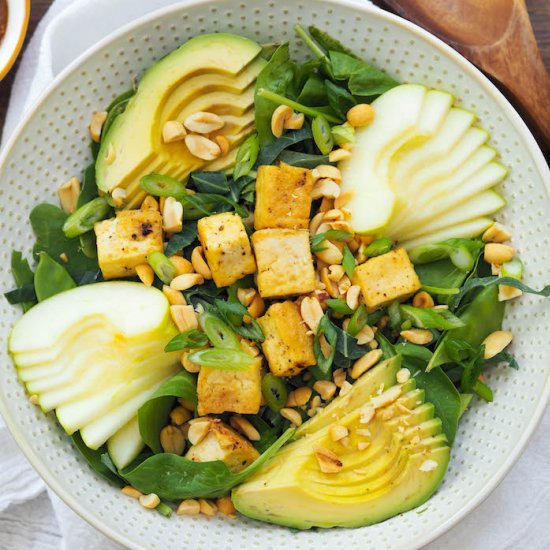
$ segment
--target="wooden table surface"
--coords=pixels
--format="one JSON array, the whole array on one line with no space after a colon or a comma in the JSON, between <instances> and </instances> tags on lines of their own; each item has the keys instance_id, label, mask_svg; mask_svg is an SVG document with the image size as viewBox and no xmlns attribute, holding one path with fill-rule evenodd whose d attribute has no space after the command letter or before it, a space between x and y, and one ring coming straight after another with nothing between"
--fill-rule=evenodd
<instances>
[{"instance_id":1,"label":"wooden table surface","mask_svg":"<svg viewBox=\"0 0 550 550\"><path fill-rule=\"evenodd\" d=\"M533 25L546 65L550 70L550 0L526 0ZM0 128L2 128L9 100L10 93L13 79L18 65L17 63L4 80L0 82ZM31 0L31 16L26 41L28 42L38 23L53 0Z\"/></svg>"}]
</instances>

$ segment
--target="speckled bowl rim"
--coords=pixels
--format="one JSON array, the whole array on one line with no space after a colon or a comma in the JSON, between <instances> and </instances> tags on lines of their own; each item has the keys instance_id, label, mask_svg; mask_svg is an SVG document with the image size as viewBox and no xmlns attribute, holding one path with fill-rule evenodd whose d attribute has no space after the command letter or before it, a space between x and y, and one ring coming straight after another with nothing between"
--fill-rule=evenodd
<instances>
[{"instance_id":1,"label":"speckled bowl rim","mask_svg":"<svg viewBox=\"0 0 550 550\"><path fill-rule=\"evenodd\" d=\"M550 195L550 170L535 139L520 116L496 86L471 63L445 43L424 29L400 17L370 5L358 3L357 0L315 0L322 3L336 6L343 5L360 13L367 14L387 24L404 29L424 40L437 50L455 62L461 69L476 79L488 95L504 112L531 154L535 165L544 182L547 191ZM0 167L3 166L13 147L22 136L30 120L50 95L63 84L66 77L78 69L98 52L120 37L145 24L153 24L157 18L178 12L187 7L210 4L213 0L187 0L155 11L133 21L107 36L81 55L55 77L53 81L26 114L9 139L0 156ZM443 522L435 529L416 538L414 547L419 548L430 543L457 524L485 500L497 487L525 449L531 437L539 424L550 399L550 376L540 392L540 398L536 408L523 433L506 459L474 498ZM6 406L0 398L0 413L17 443L29 461L50 488L75 512L95 528L119 544L132 549L141 550L141 547L119 532L97 520L79 500L60 485L30 444L24 438L15 422L8 413Z\"/></svg>"}]
</instances>

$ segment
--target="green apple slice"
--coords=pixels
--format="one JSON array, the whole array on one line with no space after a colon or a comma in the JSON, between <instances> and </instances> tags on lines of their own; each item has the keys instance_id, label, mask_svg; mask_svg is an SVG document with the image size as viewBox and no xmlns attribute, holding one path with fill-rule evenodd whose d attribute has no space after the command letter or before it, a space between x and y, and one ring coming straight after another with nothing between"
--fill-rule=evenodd
<instances>
[{"instance_id":1,"label":"green apple slice","mask_svg":"<svg viewBox=\"0 0 550 550\"><path fill-rule=\"evenodd\" d=\"M55 409L59 421L69 434L79 430L86 444L96 449L127 424L155 389L179 370L178 353L165 353L164 348L177 331L171 319L168 301L162 292L139 283L121 282L107 282L75 288L41 302L24 315L13 328L9 340L9 348L20 377L30 393L36 394L40 405L45 412Z\"/></svg>"},{"instance_id":2,"label":"green apple slice","mask_svg":"<svg viewBox=\"0 0 550 550\"><path fill-rule=\"evenodd\" d=\"M414 239L400 241L400 245L409 250L421 245L431 243L437 243L452 238L475 238L484 232L487 228L491 226L494 220L488 217L482 217L467 221L457 225L451 225L427 235L422 236Z\"/></svg>"},{"instance_id":3,"label":"green apple slice","mask_svg":"<svg viewBox=\"0 0 550 550\"><path fill-rule=\"evenodd\" d=\"M418 137L417 126L426 94L426 87L408 84L396 87L380 96L373 104L376 114L375 118L371 125L357 130L354 151L350 159L342 161L339 165L342 175L342 193L351 193L351 199L345 206L351 213L350 224L357 233L372 233L385 226L390 218L394 206L395 196L389 185L388 171L391 159L398 150L411 140Z\"/></svg>"},{"instance_id":4,"label":"green apple slice","mask_svg":"<svg viewBox=\"0 0 550 550\"><path fill-rule=\"evenodd\" d=\"M145 445L140 435L138 418L134 417L107 441L107 449L110 457L114 465L120 470L129 465L139 454Z\"/></svg>"}]
</instances>

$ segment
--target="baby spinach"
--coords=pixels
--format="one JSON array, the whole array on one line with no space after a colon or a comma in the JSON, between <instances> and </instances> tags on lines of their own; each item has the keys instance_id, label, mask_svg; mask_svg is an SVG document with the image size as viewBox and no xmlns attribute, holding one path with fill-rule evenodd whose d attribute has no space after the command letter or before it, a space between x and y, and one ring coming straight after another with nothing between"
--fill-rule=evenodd
<instances>
[{"instance_id":1,"label":"baby spinach","mask_svg":"<svg viewBox=\"0 0 550 550\"><path fill-rule=\"evenodd\" d=\"M312 74L306 81L302 88L300 93L297 98L298 102L308 106L325 106L329 104L325 83L321 77L316 74Z\"/></svg>"},{"instance_id":2,"label":"baby spinach","mask_svg":"<svg viewBox=\"0 0 550 550\"><path fill-rule=\"evenodd\" d=\"M450 339L462 340L474 348L478 348L486 337L491 333L501 328L504 311L504 302L498 301L498 290L496 285L488 285L479 292L472 302L467 306L459 317L464 326L447 331L439 342L427 368L427 372L436 367L452 361L446 347L446 342Z\"/></svg>"},{"instance_id":3,"label":"baby spinach","mask_svg":"<svg viewBox=\"0 0 550 550\"><path fill-rule=\"evenodd\" d=\"M32 304L36 303L36 295L33 284L31 284L4 293L4 295L9 304L14 305L21 304L27 302Z\"/></svg>"},{"instance_id":4,"label":"baby spinach","mask_svg":"<svg viewBox=\"0 0 550 550\"><path fill-rule=\"evenodd\" d=\"M119 475L115 473L106 465L102 459L102 456L107 452L105 446L101 447L97 450L93 450L86 446L81 437L80 432L75 432L71 437L73 443L91 468L95 472L107 480L120 487L124 487L127 483Z\"/></svg>"},{"instance_id":5,"label":"baby spinach","mask_svg":"<svg viewBox=\"0 0 550 550\"><path fill-rule=\"evenodd\" d=\"M33 248L33 254L37 260L41 251L45 252L55 261L61 264L60 254L66 254L67 262L62 264L73 277L88 271L94 271L98 269L97 259L87 257L80 248L80 243L78 239L69 239L64 234L62 228L68 216L61 209L54 205L46 203L38 204L31 212L30 221L36 237L36 243Z\"/></svg>"},{"instance_id":6,"label":"baby spinach","mask_svg":"<svg viewBox=\"0 0 550 550\"><path fill-rule=\"evenodd\" d=\"M182 231L173 235L168 242L165 252L166 256L170 257L179 251L194 243L198 236L197 225L196 221L187 221L186 219Z\"/></svg>"},{"instance_id":7,"label":"baby spinach","mask_svg":"<svg viewBox=\"0 0 550 550\"><path fill-rule=\"evenodd\" d=\"M289 48L289 43L283 44L274 52L269 61L260 72L256 80L256 91L254 100L255 108L255 123L260 145L266 145L274 142L275 138L271 130L271 119L273 112L278 105L272 101L258 94L259 89L264 89L285 96L292 95L292 91L296 70L296 64L290 59Z\"/></svg>"},{"instance_id":8,"label":"baby spinach","mask_svg":"<svg viewBox=\"0 0 550 550\"><path fill-rule=\"evenodd\" d=\"M503 363L505 363L511 368L517 370L519 369L519 365L515 357L510 353L505 351L501 351L501 352L489 359L485 361L485 367L496 365Z\"/></svg>"},{"instance_id":9,"label":"baby spinach","mask_svg":"<svg viewBox=\"0 0 550 550\"><path fill-rule=\"evenodd\" d=\"M251 442L259 453L265 452L276 440L280 431L278 427L272 426L269 424L258 415L245 415L245 417L256 429L260 435L260 440Z\"/></svg>"},{"instance_id":10,"label":"baby spinach","mask_svg":"<svg viewBox=\"0 0 550 550\"><path fill-rule=\"evenodd\" d=\"M350 93L357 98L369 98L380 95L398 85L399 83L382 71L373 66L346 53L332 50L328 52L334 78L337 80L346 81Z\"/></svg>"},{"instance_id":11,"label":"baby spinach","mask_svg":"<svg viewBox=\"0 0 550 550\"><path fill-rule=\"evenodd\" d=\"M269 165L274 163L278 159L280 154L286 149L301 142L312 138L312 134L310 128L304 127L299 130L286 133L274 142L268 145L262 146L259 153L256 164L257 166L264 165Z\"/></svg>"},{"instance_id":12,"label":"baby spinach","mask_svg":"<svg viewBox=\"0 0 550 550\"><path fill-rule=\"evenodd\" d=\"M312 169L321 164L329 164L329 159L328 155L313 154L288 150L283 150L277 159L280 161L293 166Z\"/></svg>"},{"instance_id":13,"label":"baby spinach","mask_svg":"<svg viewBox=\"0 0 550 550\"><path fill-rule=\"evenodd\" d=\"M114 99L108 107L107 110L108 115L103 125L101 133L101 139L103 140L106 135L117 117L124 112L131 98L135 95L135 89L131 89L125 92L124 92Z\"/></svg>"},{"instance_id":14,"label":"baby spinach","mask_svg":"<svg viewBox=\"0 0 550 550\"><path fill-rule=\"evenodd\" d=\"M77 208L79 208L85 204L89 202L98 196L98 190L96 182L95 173L95 164L92 163L85 169L83 173L81 190L77 200Z\"/></svg>"},{"instance_id":15,"label":"baby spinach","mask_svg":"<svg viewBox=\"0 0 550 550\"><path fill-rule=\"evenodd\" d=\"M170 412L173 407L175 400L179 397L190 401L195 405L197 404L196 383L195 377L189 373L183 370L162 384L152 395L138 411L138 419L140 434L145 444L155 453L163 453L160 443L160 431L167 424Z\"/></svg>"},{"instance_id":16,"label":"baby spinach","mask_svg":"<svg viewBox=\"0 0 550 550\"><path fill-rule=\"evenodd\" d=\"M215 299L214 304L222 320L226 322L236 332L245 338L256 341L263 341L265 336L261 327L257 321L249 315L247 308L239 302L232 302Z\"/></svg>"},{"instance_id":17,"label":"baby spinach","mask_svg":"<svg viewBox=\"0 0 550 550\"><path fill-rule=\"evenodd\" d=\"M352 107L358 103L351 94L343 87L335 84L329 80L325 80L325 84L326 94L329 105L336 115L345 120L347 111Z\"/></svg>"},{"instance_id":18,"label":"baby spinach","mask_svg":"<svg viewBox=\"0 0 550 550\"><path fill-rule=\"evenodd\" d=\"M126 469L121 472L131 485L145 493L156 493L159 497L171 500L179 500L189 498L216 498L228 495L232 488L241 483L257 471L278 452L281 447L294 435L295 430L289 429L254 462L238 473L232 473L223 461L195 462L183 457L167 453L157 454L146 459L134 468Z\"/></svg>"},{"instance_id":19,"label":"baby spinach","mask_svg":"<svg viewBox=\"0 0 550 550\"><path fill-rule=\"evenodd\" d=\"M246 217L249 213L246 209L231 199L222 195L209 193L198 193L187 195L179 200L183 206L184 211L183 220L195 220L218 213L227 212L233 210L242 217Z\"/></svg>"},{"instance_id":20,"label":"baby spinach","mask_svg":"<svg viewBox=\"0 0 550 550\"><path fill-rule=\"evenodd\" d=\"M412 375L416 381L418 388L425 390L425 400L433 404L435 409L436 416L440 418L442 422L442 428L451 446L455 440L459 419L462 412L460 394L449 378L442 369L438 367L433 369L429 373L420 369L413 371L413 369L409 368L410 362L405 359L404 366L410 370Z\"/></svg>"},{"instance_id":21,"label":"baby spinach","mask_svg":"<svg viewBox=\"0 0 550 550\"><path fill-rule=\"evenodd\" d=\"M66 290L72 289L77 286L75 282L68 272L63 266L56 262L45 252L39 253L39 260L34 279L35 292L39 302Z\"/></svg>"},{"instance_id":22,"label":"baby spinach","mask_svg":"<svg viewBox=\"0 0 550 550\"><path fill-rule=\"evenodd\" d=\"M23 257L21 252L13 250L11 256L11 272L18 287L32 286L34 282L34 274L30 267L27 259ZM20 302L23 309L23 311L28 311L36 302L35 298L30 298L30 299Z\"/></svg>"},{"instance_id":23,"label":"baby spinach","mask_svg":"<svg viewBox=\"0 0 550 550\"><path fill-rule=\"evenodd\" d=\"M199 193L210 193L222 195L230 192L230 187L226 173L222 171L198 171L190 174L190 178L191 182Z\"/></svg>"},{"instance_id":24,"label":"baby spinach","mask_svg":"<svg viewBox=\"0 0 550 550\"><path fill-rule=\"evenodd\" d=\"M311 25L307 28L312 38L326 51L331 51L343 53L354 58L359 59L352 51L336 39L332 37L327 33L319 29L315 25Z\"/></svg>"},{"instance_id":25,"label":"baby spinach","mask_svg":"<svg viewBox=\"0 0 550 550\"><path fill-rule=\"evenodd\" d=\"M550 296L550 285L547 285L540 290L535 290L517 279L512 277L505 277L489 276L491 277L473 278L466 282L452 300L452 307L457 308L465 296L472 290L482 288L486 288L497 285L504 285L513 287L519 289L525 293L548 297Z\"/></svg>"},{"instance_id":26,"label":"baby spinach","mask_svg":"<svg viewBox=\"0 0 550 550\"><path fill-rule=\"evenodd\" d=\"M163 350L166 352L172 352L185 349L189 349L201 347L208 345L208 337L202 332L196 329L190 329L173 337Z\"/></svg>"}]
</instances>

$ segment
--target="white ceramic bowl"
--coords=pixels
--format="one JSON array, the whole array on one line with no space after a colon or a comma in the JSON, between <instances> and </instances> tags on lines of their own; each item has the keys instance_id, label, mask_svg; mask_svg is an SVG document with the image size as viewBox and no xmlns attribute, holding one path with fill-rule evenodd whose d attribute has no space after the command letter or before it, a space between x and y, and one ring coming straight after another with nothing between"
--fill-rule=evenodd
<instances>
[{"instance_id":1,"label":"white ceramic bowl","mask_svg":"<svg viewBox=\"0 0 550 550\"><path fill-rule=\"evenodd\" d=\"M12 67L22 47L26 33L30 12L30 0L7 0L7 11L8 15L5 33L0 42L0 80L2 80Z\"/></svg>"},{"instance_id":2,"label":"white ceramic bowl","mask_svg":"<svg viewBox=\"0 0 550 550\"><path fill-rule=\"evenodd\" d=\"M195 34L216 31L238 32L263 43L290 39L296 45L292 25L313 23L331 33L367 60L375 63L401 81L418 82L453 92L464 107L476 111L512 173L502 187L509 204L500 217L513 231L514 242L527 266L527 282L537 287L548 281L550 258L542 252L549 247L550 205L548 193L550 174L537 145L519 116L489 81L458 54L421 29L387 13L351 1L320 0L195 0L150 15L98 44L64 71L38 102L13 136L0 161L1 284L4 290L14 286L9 272L9 253L15 247L29 254L32 237L27 219L30 209L41 200L56 201L56 185L81 171L90 160L87 129L90 111L102 109L115 95L128 88L132 73L140 75L150 64ZM3 345L0 351L0 412L29 460L60 497L86 520L118 542L132 548L239 548L256 549L299 547L303 550L346 547L350 549L415 548L429 542L460 520L492 491L521 453L540 418L549 396L550 311L545 300L528 296L508 306L505 325L515 332L514 350L522 370L494 369L487 378L495 393L494 404L475 402L461 423L450 467L442 486L420 515L415 510L375 526L359 529L293 533L289 530L241 518L236 521L205 517L167 519L147 511L92 473L50 414L47 418L29 403ZM2 300L0 308L1 341L5 343L10 326L21 313Z\"/></svg>"}]
</instances>

